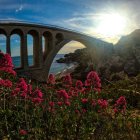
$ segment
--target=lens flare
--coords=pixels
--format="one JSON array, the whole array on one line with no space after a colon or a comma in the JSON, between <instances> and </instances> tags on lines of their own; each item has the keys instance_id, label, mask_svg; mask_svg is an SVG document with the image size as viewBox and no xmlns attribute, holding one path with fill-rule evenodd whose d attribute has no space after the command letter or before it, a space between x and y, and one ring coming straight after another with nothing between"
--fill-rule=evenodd
<instances>
[{"instance_id":1,"label":"lens flare","mask_svg":"<svg viewBox=\"0 0 140 140\"><path fill-rule=\"evenodd\" d=\"M108 36L113 36L122 34L124 32L126 25L126 18L118 14L114 13L112 14L105 14L100 17L99 23L97 27L97 32L103 35Z\"/></svg>"}]
</instances>

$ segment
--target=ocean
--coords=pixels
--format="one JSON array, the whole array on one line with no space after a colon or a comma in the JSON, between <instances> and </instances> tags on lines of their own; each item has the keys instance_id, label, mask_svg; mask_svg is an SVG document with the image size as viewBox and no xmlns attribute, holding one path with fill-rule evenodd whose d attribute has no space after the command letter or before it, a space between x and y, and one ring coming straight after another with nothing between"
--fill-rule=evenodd
<instances>
[{"instance_id":1,"label":"ocean","mask_svg":"<svg viewBox=\"0 0 140 140\"><path fill-rule=\"evenodd\" d=\"M72 64L58 63L55 61L58 59L64 57L64 54L57 54L55 58L54 59L49 72L50 73L56 74L65 70L66 69L68 69L72 67L74 65ZM20 59L20 57L18 56L14 56L16 57L12 57L13 63L15 67L20 67L20 62L21 64ZM33 56L28 56L28 61L30 66L33 65Z\"/></svg>"}]
</instances>

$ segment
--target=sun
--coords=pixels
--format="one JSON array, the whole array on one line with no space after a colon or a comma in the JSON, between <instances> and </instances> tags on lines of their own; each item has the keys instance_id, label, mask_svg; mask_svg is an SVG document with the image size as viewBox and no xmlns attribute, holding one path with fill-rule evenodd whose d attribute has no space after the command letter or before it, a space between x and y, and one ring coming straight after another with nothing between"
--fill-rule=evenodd
<instances>
[{"instance_id":1,"label":"sun","mask_svg":"<svg viewBox=\"0 0 140 140\"><path fill-rule=\"evenodd\" d=\"M122 34L124 32L126 25L126 18L121 15L114 13L112 14L105 14L100 17L99 24L97 25L97 29L96 29L98 33L99 33L106 36L113 36Z\"/></svg>"}]
</instances>

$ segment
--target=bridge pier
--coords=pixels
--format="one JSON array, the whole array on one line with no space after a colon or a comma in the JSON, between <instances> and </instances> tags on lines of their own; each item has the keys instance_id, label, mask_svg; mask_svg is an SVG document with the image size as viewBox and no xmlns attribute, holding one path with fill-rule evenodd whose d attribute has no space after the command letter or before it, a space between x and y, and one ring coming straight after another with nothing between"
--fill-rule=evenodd
<instances>
[{"instance_id":1,"label":"bridge pier","mask_svg":"<svg viewBox=\"0 0 140 140\"><path fill-rule=\"evenodd\" d=\"M10 35L7 35L6 38L6 53L10 54L11 55L10 40Z\"/></svg>"},{"instance_id":2,"label":"bridge pier","mask_svg":"<svg viewBox=\"0 0 140 140\"><path fill-rule=\"evenodd\" d=\"M39 54L39 67L42 68L43 64L43 55L42 44L43 46L42 41L42 37L40 33L39 36L39 51L38 49L39 53L38 56Z\"/></svg>"}]
</instances>

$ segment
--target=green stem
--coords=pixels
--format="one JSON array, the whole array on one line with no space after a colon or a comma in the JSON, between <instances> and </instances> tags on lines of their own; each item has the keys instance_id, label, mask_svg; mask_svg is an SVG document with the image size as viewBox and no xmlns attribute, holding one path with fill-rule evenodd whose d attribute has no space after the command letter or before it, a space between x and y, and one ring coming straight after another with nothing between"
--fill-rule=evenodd
<instances>
[{"instance_id":1,"label":"green stem","mask_svg":"<svg viewBox=\"0 0 140 140\"><path fill-rule=\"evenodd\" d=\"M7 133L9 131L8 128L7 117L5 113L5 122ZM6 110L6 102L5 93L4 96L4 113Z\"/></svg>"},{"instance_id":2,"label":"green stem","mask_svg":"<svg viewBox=\"0 0 140 140\"><path fill-rule=\"evenodd\" d=\"M26 102L26 96L25 98L25 118L27 129L29 129L28 124L27 115Z\"/></svg>"}]
</instances>

